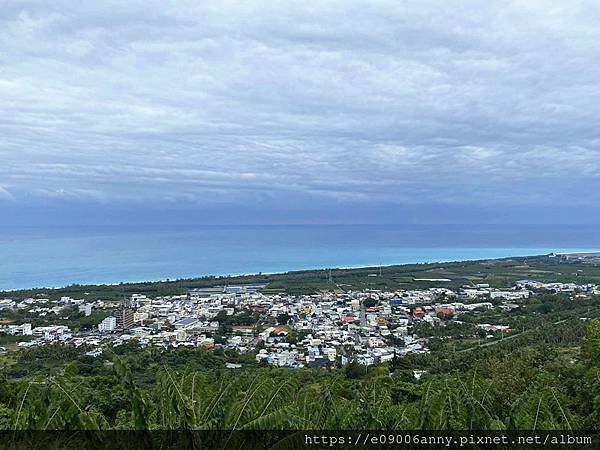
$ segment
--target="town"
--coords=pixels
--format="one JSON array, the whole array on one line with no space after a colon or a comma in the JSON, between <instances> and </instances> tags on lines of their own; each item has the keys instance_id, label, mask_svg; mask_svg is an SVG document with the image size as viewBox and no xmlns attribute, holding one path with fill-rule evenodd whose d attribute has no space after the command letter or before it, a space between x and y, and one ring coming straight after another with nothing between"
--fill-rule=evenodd
<instances>
[{"instance_id":1,"label":"town","mask_svg":"<svg viewBox=\"0 0 600 450\"><path fill-rule=\"evenodd\" d=\"M10 320L0 320L0 336L13 336L16 344L14 348L0 347L1 352L58 343L86 349L86 355L100 357L107 347L118 347L127 342L135 342L141 347L157 347L167 349L186 347L230 350L253 355L256 362L281 367L328 367L344 365L351 361L367 366L387 362L410 353L428 353L431 337L415 331L427 325L434 329L462 323L462 317L492 310L509 311L519 308L521 303L541 293L567 295L574 299L600 294L600 287L594 284L548 283L531 280L518 280L510 288L498 289L482 283L464 286L458 289L431 286L425 289L344 291L340 289L309 295L294 295L264 292L267 284L230 285L189 290L186 294L151 298L137 293L117 301L77 299L65 296L53 301L48 298L0 299L0 313L10 312L44 319L44 326L32 326L31 322L16 323ZM514 332L507 324L476 321L477 338L502 338ZM75 311L79 317L103 317L91 327L73 327L68 313ZM228 368L238 368L239 364L228 363Z\"/></svg>"}]
</instances>

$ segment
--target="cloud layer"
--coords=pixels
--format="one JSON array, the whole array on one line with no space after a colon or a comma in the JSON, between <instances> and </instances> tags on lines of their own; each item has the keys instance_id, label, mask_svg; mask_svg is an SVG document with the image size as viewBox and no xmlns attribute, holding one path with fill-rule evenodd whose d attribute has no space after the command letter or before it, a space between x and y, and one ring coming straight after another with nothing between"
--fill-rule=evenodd
<instances>
[{"instance_id":1,"label":"cloud layer","mask_svg":"<svg viewBox=\"0 0 600 450\"><path fill-rule=\"evenodd\" d=\"M0 206L74 201L102 205L192 205L196 208L233 208L252 203L267 208L354 207L376 203L408 207L412 205L550 207L560 205L594 207L600 199L600 138L597 131L600 114L600 5L593 1L413 1L184 1L4 1L0 20Z\"/></svg>"}]
</instances>

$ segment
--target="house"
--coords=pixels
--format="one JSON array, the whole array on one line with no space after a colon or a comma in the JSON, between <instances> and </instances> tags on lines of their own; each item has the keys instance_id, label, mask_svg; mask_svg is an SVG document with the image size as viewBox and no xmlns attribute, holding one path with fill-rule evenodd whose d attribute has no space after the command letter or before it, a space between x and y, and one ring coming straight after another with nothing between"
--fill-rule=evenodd
<instances>
[{"instance_id":1,"label":"house","mask_svg":"<svg viewBox=\"0 0 600 450\"><path fill-rule=\"evenodd\" d=\"M454 311L452 308L444 307L440 307L435 310L437 316L444 319L449 319L453 317L454 315Z\"/></svg>"},{"instance_id":2,"label":"house","mask_svg":"<svg viewBox=\"0 0 600 450\"><path fill-rule=\"evenodd\" d=\"M412 314L413 318L422 318L425 316L425 312L422 307L417 306L412 310Z\"/></svg>"}]
</instances>

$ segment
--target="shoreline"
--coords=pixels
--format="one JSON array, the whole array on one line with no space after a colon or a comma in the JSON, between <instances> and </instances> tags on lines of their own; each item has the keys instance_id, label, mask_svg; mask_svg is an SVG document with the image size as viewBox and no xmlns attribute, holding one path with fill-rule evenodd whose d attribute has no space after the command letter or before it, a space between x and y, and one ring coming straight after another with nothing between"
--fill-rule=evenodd
<instances>
[{"instance_id":1,"label":"shoreline","mask_svg":"<svg viewBox=\"0 0 600 450\"><path fill-rule=\"evenodd\" d=\"M45 290L56 291L76 286L83 288L88 287L112 287L147 284L173 283L198 280L217 279L230 280L234 283L236 278L270 276L284 276L288 274L307 272L316 272L328 270L361 270L371 269L376 270L402 266L453 263L474 263L484 261L493 261L517 258L531 258L555 255L562 256L600 257L600 250L590 251L578 250L580 251L559 251L544 253L521 255L515 255L485 258L436 260L378 264L365 264L331 267L317 267L301 268L263 272L251 272L228 274L210 274L187 277L132 280L113 282L74 283L57 286L44 286L7 289L0 289L0 293L15 293L25 291L41 291Z\"/></svg>"}]
</instances>

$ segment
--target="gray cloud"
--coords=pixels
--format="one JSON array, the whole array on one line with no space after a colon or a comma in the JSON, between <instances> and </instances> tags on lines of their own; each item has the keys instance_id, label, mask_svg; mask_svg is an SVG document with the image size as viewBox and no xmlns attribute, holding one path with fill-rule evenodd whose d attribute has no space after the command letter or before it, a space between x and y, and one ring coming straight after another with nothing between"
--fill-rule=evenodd
<instances>
[{"instance_id":1,"label":"gray cloud","mask_svg":"<svg viewBox=\"0 0 600 450\"><path fill-rule=\"evenodd\" d=\"M199 205L260 203L277 205L292 197L311 204L384 202L393 204L500 205L595 205L600 199L597 188L600 180L600 139L595 127L600 117L600 9L597 2L502 1L498 2L430 1L407 2L385 1L260 2L216 1L44 2L7 0L0 14L0 201L29 203L36 199L79 200L101 203L188 203Z\"/></svg>"}]
</instances>

